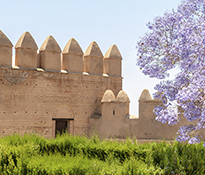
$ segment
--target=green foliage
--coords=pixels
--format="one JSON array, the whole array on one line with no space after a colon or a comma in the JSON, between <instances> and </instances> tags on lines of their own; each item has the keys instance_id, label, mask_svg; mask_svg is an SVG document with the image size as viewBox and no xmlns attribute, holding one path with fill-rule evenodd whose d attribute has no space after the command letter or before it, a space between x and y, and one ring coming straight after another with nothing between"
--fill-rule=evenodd
<instances>
[{"instance_id":1,"label":"green foliage","mask_svg":"<svg viewBox=\"0 0 205 175\"><path fill-rule=\"evenodd\" d=\"M14 135L2 138L0 143L0 174L67 174L71 175L86 174L92 175L101 174L127 175L146 174L205 174L205 170L204 166L205 162L205 150L202 144L190 145L176 142L172 144L164 142L160 143L139 144L131 139L127 139L126 142L109 141L101 140L96 137L89 139L85 137L75 136L71 136L67 134L63 134L65 135L59 136L55 139L48 139L35 135L25 135L22 137L18 135Z\"/></svg>"},{"instance_id":2,"label":"green foliage","mask_svg":"<svg viewBox=\"0 0 205 175\"><path fill-rule=\"evenodd\" d=\"M156 144L152 144L152 148L150 156L151 163L156 167L162 169L167 173L178 174L176 173L185 174L205 174L204 164L205 162L205 149L202 144L195 144L197 145L191 144L183 144L176 142L174 144L170 144L163 142L165 143Z\"/></svg>"}]
</instances>

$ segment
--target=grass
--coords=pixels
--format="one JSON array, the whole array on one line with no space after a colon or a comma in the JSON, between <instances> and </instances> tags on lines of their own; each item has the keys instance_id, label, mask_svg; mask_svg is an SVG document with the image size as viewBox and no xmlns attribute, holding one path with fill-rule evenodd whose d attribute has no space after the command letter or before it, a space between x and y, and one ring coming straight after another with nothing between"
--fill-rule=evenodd
<instances>
[{"instance_id":1,"label":"grass","mask_svg":"<svg viewBox=\"0 0 205 175\"><path fill-rule=\"evenodd\" d=\"M13 135L1 138L0 145L0 174L51 174L82 175L86 174L93 175L103 174L112 175L125 175L148 174L205 174L205 149L202 144L190 145L176 142L172 143L168 143L164 142L160 143L150 143L140 144L128 138L125 143L122 142L101 140L96 137L89 139L85 137L73 136L66 134L59 136L55 139L48 139L32 134L34 135L25 135L22 137L18 135Z\"/></svg>"}]
</instances>

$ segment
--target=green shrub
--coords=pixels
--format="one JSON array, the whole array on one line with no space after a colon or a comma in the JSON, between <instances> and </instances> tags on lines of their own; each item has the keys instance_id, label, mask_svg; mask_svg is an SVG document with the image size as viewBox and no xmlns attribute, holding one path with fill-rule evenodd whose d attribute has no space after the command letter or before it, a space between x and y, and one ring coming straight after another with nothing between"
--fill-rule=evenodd
<instances>
[{"instance_id":1,"label":"green shrub","mask_svg":"<svg viewBox=\"0 0 205 175\"><path fill-rule=\"evenodd\" d=\"M0 174L121 174L178 174L205 174L205 150L202 144L191 145L175 142L171 144L166 142L158 143L140 144L128 138L125 143L123 142L101 140L96 137L89 139L85 137L73 136L66 134L59 136L55 139L48 139L32 134L34 135L25 135L22 137L18 135L12 135L7 137L1 138L0 153Z\"/></svg>"}]
</instances>

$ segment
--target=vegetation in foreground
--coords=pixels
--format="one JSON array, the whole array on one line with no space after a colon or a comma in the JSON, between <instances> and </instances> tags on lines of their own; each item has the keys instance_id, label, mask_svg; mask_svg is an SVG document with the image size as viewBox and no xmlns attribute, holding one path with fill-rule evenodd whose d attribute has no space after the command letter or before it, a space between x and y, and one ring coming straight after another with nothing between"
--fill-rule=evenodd
<instances>
[{"instance_id":1,"label":"vegetation in foreground","mask_svg":"<svg viewBox=\"0 0 205 175\"><path fill-rule=\"evenodd\" d=\"M49 174L84 175L84 174L95 175L101 174L106 175L117 175L156 174L205 174L205 149L202 144L191 145L189 144L184 144L177 142L171 144L166 142L158 143L152 143L140 144L128 138L125 143L121 142L100 140L96 137L89 139L85 137L75 136L64 134L65 135L59 136L55 139L48 139L35 135L25 135L22 137L18 135L14 135L2 138L0 144L0 174L42 174L44 175Z\"/></svg>"}]
</instances>

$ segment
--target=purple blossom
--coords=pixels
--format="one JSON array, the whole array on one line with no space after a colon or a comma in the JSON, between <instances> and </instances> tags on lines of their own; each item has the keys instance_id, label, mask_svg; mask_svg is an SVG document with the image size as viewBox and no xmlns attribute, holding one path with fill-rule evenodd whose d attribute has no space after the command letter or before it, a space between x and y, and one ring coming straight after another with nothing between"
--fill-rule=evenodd
<instances>
[{"instance_id":1,"label":"purple blossom","mask_svg":"<svg viewBox=\"0 0 205 175\"><path fill-rule=\"evenodd\" d=\"M178 123L182 114L188 121L194 122L194 125L184 126L179 129L177 140L180 141L188 141L188 143L196 143L200 142L199 136L194 133L199 133L198 131L205 128L205 0L184 0L178 7L178 9L167 12L161 17L156 17L153 22L146 23L150 32L144 35L139 41L137 47L137 64L142 70L144 74L154 78L163 79L167 78L169 75L168 71L177 67L180 70L173 80L164 80L157 84L155 88L156 92L153 97L162 100L163 104L155 108L154 110L157 116L155 119L163 123L174 124Z\"/></svg>"}]
</instances>

